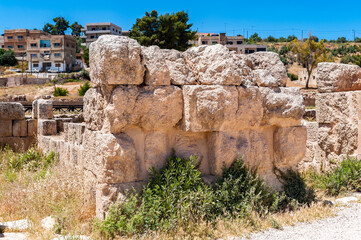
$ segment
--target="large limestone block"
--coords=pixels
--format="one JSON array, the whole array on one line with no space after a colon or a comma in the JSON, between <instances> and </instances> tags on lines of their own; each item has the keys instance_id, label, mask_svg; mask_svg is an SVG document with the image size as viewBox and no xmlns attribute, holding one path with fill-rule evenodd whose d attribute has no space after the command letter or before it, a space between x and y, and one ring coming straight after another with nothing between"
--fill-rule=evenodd
<instances>
[{"instance_id":1,"label":"large limestone block","mask_svg":"<svg viewBox=\"0 0 361 240\"><path fill-rule=\"evenodd\" d=\"M104 118L104 109L106 106L106 102L104 97L100 89L101 88L90 88L86 93L83 100L84 102L84 120L86 123L87 128L95 131L96 130L101 130L103 126Z\"/></svg>"},{"instance_id":2,"label":"large limestone block","mask_svg":"<svg viewBox=\"0 0 361 240\"><path fill-rule=\"evenodd\" d=\"M98 159L97 163L99 168L95 170L98 174L98 182L107 183L114 183L131 182L139 180L138 178L139 174L139 165L138 161L136 157L136 152L133 140L129 136L125 134L114 135L112 134L98 134L96 141L98 141L99 146L102 151L97 154Z\"/></svg>"},{"instance_id":3,"label":"large limestone block","mask_svg":"<svg viewBox=\"0 0 361 240\"><path fill-rule=\"evenodd\" d=\"M126 127L137 126L147 130L164 129L168 129L173 127L182 119L182 107L183 105L182 92L180 88L175 86L167 86L161 87L151 86L147 86L140 88L129 86L120 86L115 89L111 97L112 104L108 105L105 110L105 116L106 122L103 129L108 130L113 133L123 132Z\"/></svg>"},{"instance_id":4,"label":"large limestone block","mask_svg":"<svg viewBox=\"0 0 361 240\"><path fill-rule=\"evenodd\" d=\"M248 55L248 56L252 63L251 67L255 76L255 81L259 87L285 87L288 79L286 69L284 65L281 61L278 54L271 52L260 52Z\"/></svg>"},{"instance_id":5,"label":"large limestone block","mask_svg":"<svg viewBox=\"0 0 361 240\"><path fill-rule=\"evenodd\" d=\"M8 145L12 149L17 152L23 152L27 150L35 144L35 138L31 137L4 137L0 136L0 148L2 148Z\"/></svg>"},{"instance_id":6,"label":"large limestone block","mask_svg":"<svg viewBox=\"0 0 361 240\"><path fill-rule=\"evenodd\" d=\"M331 92L350 91L361 90L361 68L356 65L351 65L335 63L319 63L317 69L317 76L318 74L317 80L318 92L323 93L327 92Z\"/></svg>"},{"instance_id":7,"label":"large limestone block","mask_svg":"<svg viewBox=\"0 0 361 240\"><path fill-rule=\"evenodd\" d=\"M13 123L13 136L18 137L23 137L27 136L27 122L24 118L23 120L14 120Z\"/></svg>"},{"instance_id":8,"label":"large limestone block","mask_svg":"<svg viewBox=\"0 0 361 240\"><path fill-rule=\"evenodd\" d=\"M39 108L37 106L38 100L34 100L32 103L32 119L37 119L38 117L37 109Z\"/></svg>"},{"instance_id":9,"label":"large limestone block","mask_svg":"<svg viewBox=\"0 0 361 240\"><path fill-rule=\"evenodd\" d=\"M238 92L236 86L217 86L213 85L209 86L201 85L188 85L183 87L184 109L183 127L185 131L192 132L197 132L218 131L223 130L224 126L235 117L238 106Z\"/></svg>"},{"instance_id":10,"label":"large limestone block","mask_svg":"<svg viewBox=\"0 0 361 240\"><path fill-rule=\"evenodd\" d=\"M231 122L228 127L231 130L241 130L247 128L256 126L260 124L262 120L263 116L263 100L260 92L258 87L248 87L238 86L237 88L238 92L238 107L234 121Z\"/></svg>"},{"instance_id":11,"label":"large limestone block","mask_svg":"<svg viewBox=\"0 0 361 240\"><path fill-rule=\"evenodd\" d=\"M316 116L317 122L321 123L325 123L350 122L357 124L359 113L359 101L361 94L360 90L353 92L341 92L316 94Z\"/></svg>"},{"instance_id":12,"label":"large limestone block","mask_svg":"<svg viewBox=\"0 0 361 240\"><path fill-rule=\"evenodd\" d=\"M271 128L267 129L268 128L262 129L260 128L256 130L248 130L237 132L215 132L211 133L209 140L210 164L211 174L222 176L224 166L229 167L238 157L242 158L250 169L257 169L259 174L264 175L272 171L273 150L272 147L273 138L272 134L273 132Z\"/></svg>"},{"instance_id":13,"label":"large limestone block","mask_svg":"<svg viewBox=\"0 0 361 240\"><path fill-rule=\"evenodd\" d=\"M0 102L0 120L20 120L25 118L25 112L23 107L21 103L9 102Z\"/></svg>"},{"instance_id":14,"label":"large limestone block","mask_svg":"<svg viewBox=\"0 0 361 240\"><path fill-rule=\"evenodd\" d=\"M39 119L38 122L38 134L42 136L46 136L55 135L57 134L57 127L56 122L55 120L51 120Z\"/></svg>"},{"instance_id":15,"label":"large limestone block","mask_svg":"<svg viewBox=\"0 0 361 240\"><path fill-rule=\"evenodd\" d=\"M317 122L311 122L304 120L302 120L302 125L306 127L307 131L307 142L317 142L318 137L318 133L319 123Z\"/></svg>"},{"instance_id":16,"label":"large limestone block","mask_svg":"<svg viewBox=\"0 0 361 240\"><path fill-rule=\"evenodd\" d=\"M37 107L38 119L52 119L53 117L53 105L51 100L50 100L41 99L37 100Z\"/></svg>"},{"instance_id":17,"label":"large limestone block","mask_svg":"<svg viewBox=\"0 0 361 240\"><path fill-rule=\"evenodd\" d=\"M184 59L181 52L177 51L178 50L161 49L157 46L153 46L149 47L142 47L142 54L144 61L146 69L145 80L145 85L168 85L172 84L176 85L195 84L195 79L192 72L189 68Z\"/></svg>"},{"instance_id":18,"label":"large limestone block","mask_svg":"<svg viewBox=\"0 0 361 240\"><path fill-rule=\"evenodd\" d=\"M141 48L137 41L124 36L104 35L98 38L98 40L90 45L89 59L90 65L90 77L95 86L106 85L134 84L137 85L143 83L143 78L145 69L141 57Z\"/></svg>"},{"instance_id":19,"label":"large limestone block","mask_svg":"<svg viewBox=\"0 0 361 240\"><path fill-rule=\"evenodd\" d=\"M144 140L144 165L145 171L149 172L149 171L153 166L156 170L160 170L161 168L165 166L166 161L167 157L169 157L170 154L169 141L167 133L158 131L151 131L146 134Z\"/></svg>"},{"instance_id":20,"label":"large limestone block","mask_svg":"<svg viewBox=\"0 0 361 240\"><path fill-rule=\"evenodd\" d=\"M282 88L284 87L274 89L270 88L261 87L260 90L263 99L264 115L263 122L266 126L267 124L281 126L300 126L302 117L305 111L304 101L299 89L300 88L287 87L289 88Z\"/></svg>"},{"instance_id":21,"label":"large limestone block","mask_svg":"<svg viewBox=\"0 0 361 240\"><path fill-rule=\"evenodd\" d=\"M30 137L36 136L37 132L37 120L35 119L27 119L27 135Z\"/></svg>"},{"instance_id":22,"label":"large limestone block","mask_svg":"<svg viewBox=\"0 0 361 240\"><path fill-rule=\"evenodd\" d=\"M274 157L275 165L282 168L295 167L304 157L306 152L307 130L303 125L298 127L293 127L279 128L275 130L274 137Z\"/></svg>"},{"instance_id":23,"label":"large limestone block","mask_svg":"<svg viewBox=\"0 0 361 240\"><path fill-rule=\"evenodd\" d=\"M240 85L249 86L254 85L253 80L253 75L252 71L248 65L249 61L245 55L235 53L231 51L225 46L217 44L218 45L193 47L184 52L183 54L199 83L207 85Z\"/></svg>"},{"instance_id":24,"label":"large limestone block","mask_svg":"<svg viewBox=\"0 0 361 240\"><path fill-rule=\"evenodd\" d=\"M12 135L12 120L1 120L0 118L0 137L11 137Z\"/></svg>"}]
</instances>

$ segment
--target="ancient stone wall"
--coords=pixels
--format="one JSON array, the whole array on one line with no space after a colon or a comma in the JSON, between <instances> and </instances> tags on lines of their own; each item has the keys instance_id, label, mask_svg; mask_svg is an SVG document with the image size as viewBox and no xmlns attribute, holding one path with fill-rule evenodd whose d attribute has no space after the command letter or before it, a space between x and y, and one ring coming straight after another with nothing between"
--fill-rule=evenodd
<instances>
[{"instance_id":1,"label":"ancient stone wall","mask_svg":"<svg viewBox=\"0 0 361 240\"><path fill-rule=\"evenodd\" d=\"M126 37L112 36L102 36L90 46L90 72L93 88L89 89L84 98L84 124L63 123L63 132L59 132L54 120L46 114L38 121L39 144L46 150L54 150L60 153L61 161L71 166L76 166L84 172L86 184L96 201L97 213L98 217L102 217L112 201L122 197L121 193L128 188L141 186L149 176L148 172L151 167L158 169L164 165L173 148L177 155L182 157L197 156L200 163L200 168L205 178L221 175L223 164L230 165L238 156L242 156L250 167L257 168L262 177L273 186L280 186L272 171L274 165L280 168L296 167L304 156L306 149L306 128L300 125L304 111L303 98L298 88L286 88L286 70L277 54L267 52L248 55L237 54L220 45L195 47L183 52L172 50L164 50L154 46L142 48L136 41ZM38 103L38 116L42 115L42 109L47 109L46 102Z\"/></svg>"},{"instance_id":2,"label":"ancient stone wall","mask_svg":"<svg viewBox=\"0 0 361 240\"><path fill-rule=\"evenodd\" d=\"M326 170L336 163L343 160L348 156L355 157L360 156L360 149L361 145L359 135L360 110L361 102L361 70L359 66L333 63L319 63L317 77L318 92L316 95L316 122L303 122L307 128L307 149L305 158L301 163L301 167L306 169L310 167Z\"/></svg>"},{"instance_id":3,"label":"ancient stone wall","mask_svg":"<svg viewBox=\"0 0 361 240\"><path fill-rule=\"evenodd\" d=\"M8 145L13 149L17 151L25 150L35 143L36 129L36 121L32 119L25 119L25 112L23 107L21 103L7 102L0 102L0 148Z\"/></svg>"}]
</instances>

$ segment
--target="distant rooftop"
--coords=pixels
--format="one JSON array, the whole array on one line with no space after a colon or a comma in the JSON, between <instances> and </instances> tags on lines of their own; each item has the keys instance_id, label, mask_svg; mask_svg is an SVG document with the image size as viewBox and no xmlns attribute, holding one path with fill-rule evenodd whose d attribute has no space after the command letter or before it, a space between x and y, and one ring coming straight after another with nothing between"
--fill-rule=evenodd
<instances>
[{"instance_id":1,"label":"distant rooftop","mask_svg":"<svg viewBox=\"0 0 361 240\"><path fill-rule=\"evenodd\" d=\"M110 22L101 22L99 23L86 23L86 26L99 26L100 25L105 26L109 26L113 25L118 27L120 27Z\"/></svg>"}]
</instances>

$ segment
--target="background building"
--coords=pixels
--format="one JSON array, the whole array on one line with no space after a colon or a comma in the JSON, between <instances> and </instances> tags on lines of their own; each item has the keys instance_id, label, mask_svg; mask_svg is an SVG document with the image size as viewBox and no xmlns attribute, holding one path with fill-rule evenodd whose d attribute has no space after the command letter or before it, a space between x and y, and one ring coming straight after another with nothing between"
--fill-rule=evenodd
<instances>
[{"instance_id":1,"label":"background building","mask_svg":"<svg viewBox=\"0 0 361 240\"><path fill-rule=\"evenodd\" d=\"M33 37L28 37L27 46L27 54L26 59L29 64L29 70L34 69L41 71L46 71L50 69L54 69L62 72L71 70L75 67L76 63L76 40L73 36L67 35L45 35L47 36Z\"/></svg>"},{"instance_id":2,"label":"background building","mask_svg":"<svg viewBox=\"0 0 361 240\"><path fill-rule=\"evenodd\" d=\"M13 50L15 53L15 55L20 61L27 51L27 39L30 38L38 38L41 36L46 36L51 35L40 30L17 29L11 29L13 30L4 30L4 48Z\"/></svg>"},{"instance_id":3,"label":"background building","mask_svg":"<svg viewBox=\"0 0 361 240\"><path fill-rule=\"evenodd\" d=\"M197 44L198 46L203 45L210 45L219 44L224 45L230 50L235 51L238 53L248 54L261 51L267 51L267 46L265 45L249 44L244 44L244 37L242 36L228 36L227 37L225 33L216 34L212 33L212 34L208 33L208 34L204 33L201 33L197 34L198 39Z\"/></svg>"},{"instance_id":4,"label":"background building","mask_svg":"<svg viewBox=\"0 0 361 240\"><path fill-rule=\"evenodd\" d=\"M82 29L83 36L81 36L82 40L82 45L89 47L90 44L95 41L102 35L122 35L122 28L112 23L108 22L104 23L87 23L85 28Z\"/></svg>"}]
</instances>

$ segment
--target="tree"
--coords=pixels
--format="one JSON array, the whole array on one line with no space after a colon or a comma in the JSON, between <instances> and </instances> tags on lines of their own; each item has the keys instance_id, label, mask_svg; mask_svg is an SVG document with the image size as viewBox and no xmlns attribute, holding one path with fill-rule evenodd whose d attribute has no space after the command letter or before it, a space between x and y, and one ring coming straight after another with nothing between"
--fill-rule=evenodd
<instances>
[{"instance_id":1,"label":"tree","mask_svg":"<svg viewBox=\"0 0 361 240\"><path fill-rule=\"evenodd\" d=\"M303 65L306 69L308 76L306 84L306 89L308 89L309 82L312 71L316 68L318 63L322 62L326 62L331 60L327 55L327 51L324 45L324 42L322 41L318 43L313 40L309 38L304 42L300 42L295 39L289 45L290 50L296 55L297 61Z\"/></svg>"},{"instance_id":2,"label":"tree","mask_svg":"<svg viewBox=\"0 0 361 240\"><path fill-rule=\"evenodd\" d=\"M287 39L283 37L281 37L277 40L280 42L287 42Z\"/></svg>"},{"instance_id":3,"label":"tree","mask_svg":"<svg viewBox=\"0 0 361 240\"><path fill-rule=\"evenodd\" d=\"M47 32L53 35L65 35L66 30L69 28L69 22L67 21L62 17L57 17L52 20L54 21L55 25L48 23L45 24L42 31Z\"/></svg>"},{"instance_id":4,"label":"tree","mask_svg":"<svg viewBox=\"0 0 361 240\"><path fill-rule=\"evenodd\" d=\"M294 35L289 35L287 38L287 42L290 42L298 38Z\"/></svg>"},{"instance_id":5,"label":"tree","mask_svg":"<svg viewBox=\"0 0 361 240\"><path fill-rule=\"evenodd\" d=\"M312 35L308 38L314 41L315 42L319 42L319 38L315 36L312 36Z\"/></svg>"},{"instance_id":6,"label":"tree","mask_svg":"<svg viewBox=\"0 0 361 240\"><path fill-rule=\"evenodd\" d=\"M82 57L86 65L89 66L89 48L85 48L87 49L84 49L84 53L83 53Z\"/></svg>"},{"instance_id":7,"label":"tree","mask_svg":"<svg viewBox=\"0 0 361 240\"><path fill-rule=\"evenodd\" d=\"M71 35L76 36L80 36L81 32L81 29L84 27L76 22L74 22L71 26L70 24L70 29L71 27L72 31Z\"/></svg>"},{"instance_id":8,"label":"tree","mask_svg":"<svg viewBox=\"0 0 361 240\"><path fill-rule=\"evenodd\" d=\"M254 43L258 42L261 42L262 41L262 37L261 39L257 33L253 33L255 34L251 35L249 40L252 42L256 42Z\"/></svg>"},{"instance_id":9,"label":"tree","mask_svg":"<svg viewBox=\"0 0 361 240\"><path fill-rule=\"evenodd\" d=\"M276 38L272 36L269 36L265 39L263 40L266 42L277 42L277 39Z\"/></svg>"},{"instance_id":10,"label":"tree","mask_svg":"<svg viewBox=\"0 0 361 240\"><path fill-rule=\"evenodd\" d=\"M335 41L338 43L346 43L347 41L348 40L344 37L340 37Z\"/></svg>"},{"instance_id":11,"label":"tree","mask_svg":"<svg viewBox=\"0 0 361 240\"><path fill-rule=\"evenodd\" d=\"M0 49L0 66L13 66L17 65L18 62L15 56L14 51L10 50Z\"/></svg>"},{"instance_id":12,"label":"tree","mask_svg":"<svg viewBox=\"0 0 361 240\"><path fill-rule=\"evenodd\" d=\"M157 45L161 48L170 49L175 49L183 51L187 49L190 45L187 41L195 39L196 31L192 31L191 28L193 24L188 24L189 18L187 12L181 11L176 13L168 14L170 13L158 16L156 9L151 12L146 12L144 18L138 18L132 28L128 36L137 40L140 44L144 46Z\"/></svg>"}]
</instances>

